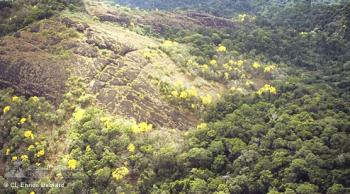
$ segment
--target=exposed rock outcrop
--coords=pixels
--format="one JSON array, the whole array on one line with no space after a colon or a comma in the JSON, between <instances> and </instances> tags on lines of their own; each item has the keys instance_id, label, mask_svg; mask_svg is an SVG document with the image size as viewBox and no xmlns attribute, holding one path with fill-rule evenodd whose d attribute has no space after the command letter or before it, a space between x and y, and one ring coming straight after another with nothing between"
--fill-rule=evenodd
<instances>
[{"instance_id":1,"label":"exposed rock outcrop","mask_svg":"<svg viewBox=\"0 0 350 194\"><path fill-rule=\"evenodd\" d=\"M99 22L95 22L84 25L79 19L64 17L47 20L32 25L29 29L39 26L39 30L24 30L17 33L21 35L16 37L10 36L1 37L0 45L0 87L13 87L19 93L46 97L57 104L62 100L62 96L67 92L66 84L69 77L81 77L86 83L87 91L97 95L98 104L115 114L127 117L135 118L138 122L145 121L161 127L185 129L196 123L196 115L182 110L168 103L149 78L149 73L153 71L153 64L143 56L143 50L152 47L157 48L159 42L125 30L118 26L110 27ZM167 61L169 67L176 68L175 64L170 65L171 60L163 53L161 61Z\"/></svg>"}]
</instances>

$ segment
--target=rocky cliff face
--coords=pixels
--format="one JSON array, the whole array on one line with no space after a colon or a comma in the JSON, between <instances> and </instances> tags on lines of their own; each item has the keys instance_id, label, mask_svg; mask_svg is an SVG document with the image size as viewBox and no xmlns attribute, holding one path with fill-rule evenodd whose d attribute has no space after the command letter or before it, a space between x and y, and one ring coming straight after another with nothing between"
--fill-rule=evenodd
<instances>
[{"instance_id":1,"label":"rocky cliff face","mask_svg":"<svg viewBox=\"0 0 350 194\"><path fill-rule=\"evenodd\" d=\"M182 81L190 86L195 85L194 81L203 83L206 89L201 91L204 93L209 91L217 93L221 87L214 83L209 83L200 78L187 75L164 53L159 48L161 41L139 35L122 27L120 23L105 23L95 19L90 15L82 13L76 14L65 12L58 16L37 22L11 35L0 38L0 87L14 87L18 93L30 95L44 96L57 104L61 102L63 95L69 90L66 86L68 79L72 77L82 78L87 92L97 96L98 104L113 113L121 116L135 118L138 122L145 121L161 127L184 129L197 123L197 118L195 114L179 108L168 103L153 80L161 80ZM155 53L152 59L145 57L144 52L151 52ZM198 84L196 87L201 90Z\"/></svg>"},{"instance_id":2,"label":"rocky cliff face","mask_svg":"<svg viewBox=\"0 0 350 194\"><path fill-rule=\"evenodd\" d=\"M55 45L61 44L62 39L54 36L44 36L37 32L37 30L47 30L49 22L45 23L47 25L34 25L25 30L17 32L12 36L7 36L0 39L0 83L1 87L14 87L19 93L29 95L35 95L44 96L53 101L59 100L64 91L64 82L68 77L68 73L66 69L67 65L66 61L62 60L58 60L52 52Z\"/></svg>"}]
</instances>

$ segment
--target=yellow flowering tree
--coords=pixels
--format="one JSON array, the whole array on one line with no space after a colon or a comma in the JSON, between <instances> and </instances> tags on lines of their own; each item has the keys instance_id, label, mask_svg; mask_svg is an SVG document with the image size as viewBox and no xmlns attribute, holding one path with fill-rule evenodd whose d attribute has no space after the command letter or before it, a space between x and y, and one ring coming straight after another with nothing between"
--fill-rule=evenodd
<instances>
[{"instance_id":1,"label":"yellow flowering tree","mask_svg":"<svg viewBox=\"0 0 350 194\"><path fill-rule=\"evenodd\" d=\"M233 19L237 22L242 23L248 22L252 22L256 20L256 16L245 14L247 13L243 13L238 15Z\"/></svg>"},{"instance_id":2,"label":"yellow flowering tree","mask_svg":"<svg viewBox=\"0 0 350 194\"><path fill-rule=\"evenodd\" d=\"M173 90L171 93L172 96L176 98L180 95L179 94L177 90Z\"/></svg>"},{"instance_id":3,"label":"yellow flowering tree","mask_svg":"<svg viewBox=\"0 0 350 194\"><path fill-rule=\"evenodd\" d=\"M166 47L167 48L175 46L179 45L178 44L177 42L169 40L165 40L164 42L163 40L162 46Z\"/></svg>"},{"instance_id":4,"label":"yellow flowering tree","mask_svg":"<svg viewBox=\"0 0 350 194\"><path fill-rule=\"evenodd\" d=\"M28 120L25 118L21 118L19 122L19 124L23 124Z\"/></svg>"},{"instance_id":5,"label":"yellow flowering tree","mask_svg":"<svg viewBox=\"0 0 350 194\"><path fill-rule=\"evenodd\" d=\"M208 105L212 103L212 96L208 94L209 95L203 96L201 96L201 101L203 105Z\"/></svg>"},{"instance_id":6,"label":"yellow flowering tree","mask_svg":"<svg viewBox=\"0 0 350 194\"><path fill-rule=\"evenodd\" d=\"M29 151L33 151L35 148L35 146L33 145L29 145L31 146L28 146L27 150Z\"/></svg>"},{"instance_id":7,"label":"yellow flowering tree","mask_svg":"<svg viewBox=\"0 0 350 194\"><path fill-rule=\"evenodd\" d=\"M261 64L257 62L254 62L252 65L254 69L257 69L261 67Z\"/></svg>"},{"instance_id":8,"label":"yellow flowering tree","mask_svg":"<svg viewBox=\"0 0 350 194\"><path fill-rule=\"evenodd\" d=\"M77 108L74 114L73 113L74 118L76 121L80 121L83 117L85 113L85 110L80 108Z\"/></svg>"},{"instance_id":9,"label":"yellow flowering tree","mask_svg":"<svg viewBox=\"0 0 350 194\"><path fill-rule=\"evenodd\" d=\"M129 152L134 153L136 148L134 144L130 143L132 144L129 144L127 148Z\"/></svg>"},{"instance_id":10,"label":"yellow flowering tree","mask_svg":"<svg viewBox=\"0 0 350 194\"><path fill-rule=\"evenodd\" d=\"M125 167L118 167L120 168L116 168L115 171L112 172L112 177L117 181L118 181L122 180L125 176L129 174L129 169Z\"/></svg>"},{"instance_id":11,"label":"yellow flowering tree","mask_svg":"<svg viewBox=\"0 0 350 194\"><path fill-rule=\"evenodd\" d=\"M46 150L42 149L36 153L35 155L38 159L39 158L45 155L45 151Z\"/></svg>"},{"instance_id":12,"label":"yellow flowering tree","mask_svg":"<svg viewBox=\"0 0 350 194\"><path fill-rule=\"evenodd\" d=\"M227 81L230 77L230 74L227 72L224 73L224 77Z\"/></svg>"},{"instance_id":13,"label":"yellow flowering tree","mask_svg":"<svg viewBox=\"0 0 350 194\"><path fill-rule=\"evenodd\" d=\"M9 90L2 93L2 98L0 101L2 114L5 114L2 118L4 121L3 131L12 134L6 142L6 146L3 150L3 154L7 160L8 165L12 166L13 165L12 161L21 161L24 166L41 162L45 160L45 152L44 148L47 147L47 141L45 135L39 130L35 130L38 128L52 127L53 122L47 120L48 116L56 116L56 111L52 111L52 105L43 99L41 104L39 97L34 96L29 98L21 97L16 95L12 95L13 91ZM39 140L34 144L33 140L35 139ZM41 137L37 138L36 133ZM32 116L34 112L35 116Z\"/></svg>"},{"instance_id":14,"label":"yellow flowering tree","mask_svg":"<svg viewBox=\"0 0 350 194\"><path fill-rule=\"evenodd\" d=\"M69 159L71 160L68 160L67 165L68 163L68 168L72 170L76 169L78 161L77 163L77 160L73 159Z\"/></svg>"},{"instance_id":15,"label":"yellow flowering tree","mask_svg":"<svg viewBox=\"0 0 350 194\"><path fill-rule=\"evenodd\" d=\"M147 124L146 122L142 122L138 124L134 124L131 129L133 133L139 133L151 131L153 127L152 124Z\"/></svg>"},{"instance_id":16,"label":"yellow flowering tree","mask_svg":"<svg viewBox=\"0 0 350 194\"><path fill-rule=\"evenodd\" d=\"M236 20L240 22L244 22L248 16L247 14L240 14L238 15Z\"/></svg>"},{"instance_id":17,"label":"yellow flowering tree","mask_svg":"<svg viewBox=\"0 0 350 194\"><path fill-rule=\"evenodd\" d=\"M21 158L21 160L25 162L29 160L29 159L28 155L22 155Z\"/></svg>"},{"instance_id":18,"label":"yellow flowering tree","mask_svg":"<svg viewBox=\"0 0 350 194\"><path fill-rule=\"evenodd\" d=\"M9 106L5 106L3 109L3 113L6 113L10 111L11 109L11 107Z\"/></svg>"},{"instance_id":19,"label":"yellow flowering tree","mask_svg":"<svg viewBox=\"0 0 350 194\"><path fill-rule=\"evenodd\" d=\"M227 49L226 48L224 45L219 45L218 49L217 47L217 52L226 52Z\"/></svg>"},{"instance_id":20,"label":"yellow flowering tree","mask_svg":"<svg viewBox=\"0 0 350 194\"><path fill-rule=\"evenodd\" d=\"M208 105L212 103L212 96L208 95L202 96L200 96L198 90L193 86L189 87L185 87L183 83L181 82L176 82L173 87L172 85L166 83L162 85L166 85L165 89L160 88L162 89L161 90L167 97L172 103L176 103L178 105L183 106L189 109L196 110L203 110L200 108L205 108L201 105ZM138 132L136 131L140 131L138 125L134 125L133 127L133 131Z\"/></svg>"},{"instance_id":21,"label":"yellow flowering tree","mask_svg":"<svg viewBox=\"0 0 350 194\"><path fill-rule=\"evenodd\" d=\"M185 99L189 96L188 95L187 91L182 91L181 90L180 95L179 97L183 99Z\"/></svg>"},{"instance_id":22,"label":"yellow flowering tree","mask_svg":"<svg viewBox=\"0 0 350 194\"><path fill-rule=\"evenodd\" d=\"M271 94L275 94L277 93L277 89L274 87L268 84L266 84L261 88L257 91L258 96L259 95L263 95L262 94L267 92Z\"/></svg>"},{"instance_id":23,"label":"yellow flowering tree","mask_svg":"<svg viewBox=\"0 0 350 194\"><path fill-rule=\"evenodd\" d=\"M269 65L265 67L264 68L264 73L269 73L277 68L276 67L275 65Z\"/></svg>"},{"instance_id":24,"label":"yellow flowering tree","mask_svg":"<svg viewBox=\"0 0 350 194\"><path fill-rule=\"evenodd\" d=\"M24 137L27 138L34 139L34 135L32 131L31 130L28 130L24 131Z\"/></svg>"},{"instance_id":25,"label":"yellow flowering tree","mask_svg":"<svg viewBox=\"0 0 350 194\"><path fill-rule=\"evenodd\" d=\"M244 63L244 60L238 60L237 59L236 64L238 67L242 67Z\"/></svg>"},{"instance_id":26,"label":"yellow flowering tree","mask_svg":"<svg viewBox=\"0 0 350 194\"><path fill-rule=\"evenodd\" d=\"M12 98L12 102L13 102L17 103L21 101L21 99L17 96L13 96Z\"/></svg>"},{"instance_id":27,"label":"yellow flowering tree","mask_svg":"<svg viewBox=\"0 0 350 194\"><path fill-rule=\"evenodd\" d=\"M31 100L35 102L39 102L39 98L36 96L34 96L30 98Z\"/></svg>"},{"instance_id":28,"label":"yellow flowering tree","mask_svg":"<svg viewBox=\"0 0 350 194\"><path fill-rule=\"evenodd\" d=\"M198 96L198 92L197 92L196 88L192 87L191 88L187 90L188 96L190 97L194 97Z\"/></svg>"},{"instance_id":29,"label":"yellow flowering tree","mask_svg":"<svg viewBox=\"0 0 350 194\"><path fill-rule=\"evenodd\" d=\"M204 64L200 66L201 70L206 73L207 72L209 71L209 66L206 64Z\"/></svg>"},{"instance_id":30,"label":"yellow flowering tree","mask_svg":"<svg viewBox=\"0 0 350 194\"><path fill-rule=\"evenodd\" d=\"M201 123L199 124L198 124L196 128L199 129L204 129L208 127L207 123Z\"/></svg>"},{"instance_id":31,"label":"yellow flowering tree","mask_svg":"<svg viewBox=\"0 0 350 194\"><path fill-rule=\"evenodd\" d=\"M148 49L144 51L143 50L143 55L145 59L150 60L157 55L156 54L154 51Z\"/></svg>"},{"instance_id":32,"label":"yellow flowering tree","mask_svg":"<svg viewBox=\"0 0 350 194\"><path fill-rule=\"evenodd\" d=\"M90 145L87 145L85 149L86 152L90 152L92 150Z\"/></svg>"},{"instance_id":33,"label":"yellow flowering tree","mask_svg":"<svg viewBox=\"0 0 350 194\"><path fill-rule=\"evenodd\" d=\"M208 63L211 65L216 65L217 63L218 62L214 59L213 59Z\"/></svg>"}]
</instances>

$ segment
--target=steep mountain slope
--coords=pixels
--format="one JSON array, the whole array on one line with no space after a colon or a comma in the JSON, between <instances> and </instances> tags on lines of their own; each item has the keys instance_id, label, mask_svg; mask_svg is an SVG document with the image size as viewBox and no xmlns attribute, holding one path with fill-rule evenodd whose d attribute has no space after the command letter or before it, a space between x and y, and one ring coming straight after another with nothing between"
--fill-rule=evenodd
<instances>
[{"instance_id":1,"label":"steep mountain slope","mask_svg":"<svg viewBox=\"0 0 350 194\"><path fill-rule=\"evenodd\" d=\"M0 76L2 86L13 86L21 94L45 96L58 104L62 99L63 93L68 92L65 86L69 77L81 77L90 93L96 94L99 104L116 114L134 118L138 121L147 121L162 127L173 127L184 129L196 122L197 118L193 113L180 110L166 102L152 80L169 80L174 83L178 81L186 83L187 87L195 86L202 93L220 93L223 86L215 83L210 83L198 77L194 77L182 72L178 66L164 53L158 47L162 44L159 40L148 38L122 28L117 25L102 23L85 14L75 15L67 12L53 18L37 22L11 36L6 36L1 39ZM151 59L146 59L143 53L152 51L156 54Z\"/></svg>"},{"instance_id":2,"label":"steep mountain slope","mask_svg":"<svg viewBox=\"0 0 350 194\"><path fill-rule=\"evenodd\" d=\"M302 0L298 1L282 0L267 0L263 1L257 0L248 0L250 1L242 0L176 0L178 1L166 0L157 1L153 0L109 0L109 2L125 6L134 7L142 9L153 10L157 9L164 10L194 10L204 12L208 12L216 16L231 17L241 13L248 13L252 14L270 10L271 7L282 8L288 7L292 7L298 4L304 6L311 6L323 4L334 4L345 3L347 0Z\"/></svg>"},{"instance_id":3,"label":"steep mountain slope","mask_svg":"<svg viewBox=\"0 0 350 194\"><path fill-rule=\"evenodd\" d=\"M349 153L350 105L350 61L349 16L350 4L342 1L329 5L315 1L241 1L213 0L189 1L146 0L142 1L118 1L151 9L144 10L133 7L115 6L114 1L100 0L23 0L0 4L0 28L0 52L0 193L64 193L71 194L94 193L147 193L280 194L303 194L316 193L339 194L348 193L350 185ZM36 187L14 187L13 183L41 184ZM175 5L186 9L168 9ZM152 8L166 9L161 11Z\"/></svg>"},{"instance_id":4,"label":"steep mountain slope","mask_svg":"<svg viewBox=\"0 0 350 194\"><path fill-rule=\"evenodd\" d=\"M204 12L190 11L180 11L182 10L175 11L171 10L167 12L153 11L148 11L136 9L131 9L127 7L118 7L111 3L107 1L102 2L90 0L84 0L85 7L89 14L98 17L102 21L107 21L117 23L127 27L133 25L138 26L142 28L148 28L152 32L158 35L163 34L167 31L171 29L176 29L180 30L189 29L193 30L200 29L220 29L218 30L234 29L239 27L239 25L235 24L232 20L220 17L215 16Z\"/></svg>"},{"instance_id":5,"label":"steep mountain slope","mask_svg":"<svg viewBox=\"0 0 350 194\"><path fill-rule=\"evenodd\" d=\"M49 19L45 19L34 23L11 35L1 38L0 77L2 87L14 87L19 93L31 96L36 95L46 97L58 105L63 99L63 95L70 91L66 88L67 82L70 78L81 78L86 86L86 92L97 96L98 104L115 114L133 118L140 122L146 121L158 126L185 129L189 126L194 125L198 119L198 115L186 109L181 109L164 98L164 94L160 92L159 84L163 82L175 86L177 82L184 83L186 88L195 87L201 96L210 95L215 98L229 85L217 82L210 82L184 68L161 49L164 40L143 36L137 31L148 28L155 34L162 35L172 29L184 30L189 29L196 30L217 28L222 31L241 28L238 24L230 20L206 14L193 12L169 12L165 13L147 12L136 10L129 11L125 8L119 8L104 2L85 0L84 4L88 14L80 13L64 12ZM188 60L191 56L185 44L178 46L185 48L178 58L187 55L183 60ZM236 86L232 83L229 87Z\"/></svg>"}]
</instances>

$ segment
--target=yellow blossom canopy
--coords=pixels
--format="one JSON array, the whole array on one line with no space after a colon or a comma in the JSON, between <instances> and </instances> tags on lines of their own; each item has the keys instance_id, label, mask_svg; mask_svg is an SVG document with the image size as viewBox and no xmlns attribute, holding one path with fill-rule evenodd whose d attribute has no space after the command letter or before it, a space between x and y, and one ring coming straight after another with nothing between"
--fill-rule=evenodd
<instances>
[{"instance_id":1,"label":"yellow blossom canopy","mask_svg":"<svg viewBox=\"0 0 350 194\"><path fill-rule=\"evenodd\" d=\"M20 124L24 124L27 120L26 118L21 118L19 122Z\"/></svg>"},{"instance_id":2,"label":"yellow blossom canopy","mask_svg":"<svg viewBox=\"0 0 350 194\"><path fill-rule=\"evenodd\" d=\"M91 149L90 145L87 145L85 149L86 152L90 152L91 150Z\"/></svg>"},{"instance_id":3,"label":"yellow blossom canopy","mask_svg":"<svg viewBox=\"0 0 350 194\"><path fill-rule=\"evenodd\" d=\"M226 52L226 50L227 50L225 46L221 45L219 45L218 49L217 47L217 52Z\"/></svg>"},{"instance_id":4,"label":"yellow blossom canopy","mask_svg":"<svg viewBox=\"0 0 350 194\"><path fill-rule=\"evenodd\" d=\"M132 144L129 144L127 148L129 152L134 153L136 148L134 144L130 143Z\"/></svg>"},{"instance_id":5,"label":"yellow blossom canopy","mask_svg":"<svg viewBox=\"0 0 350 194\"><path fill-rule=\"evenodd\" d=\"M35 148L34 145L30 145L27 150L30 151L34 149Z\"/></svg>"},{"instance_id":6,"label":"yellow blossom canopy","mask_svg":"<svg viewBox=\"0 0 350 194\"><path fill-rule=\"evenodd\" d=\"M3 113L8 113L6 112L10 111L11 107L9 106L5 106L3 109Z\"/></svg>"},{"instance_id":7,"label":"yellow blossom canopy","mask_svg":"<svg viewBox=\"0 0 350 194\"><path fill-rule=\"evenodd\" d=\"M46 150L42 149L40 151L36 153L36 157L38 157L38 158L44 155L45 155L45 151Z\"/></svg>"},{"instance_id":8,"label":"yellow blossom canopy","mask_svg":"<svg viewBox=\"0 0 350 194\"><path fill-rule=\"evenodd\" d=\"M128 173L129 175L129 171L128 168L124 167L118 167L120 168L116 168L116 170L112 173L112 177L116 180L118 181L123 179Z\"/></svg>"},{"instance_id":9,"label":"yellow blossom canopy","mask_svg":"<svg viewBox=\"0 0 350 194\"><path fill-rule=\"evenodd\" d=\"M171 92L172 96L174 97L178 97L179 93L175 90Z\"/></svg>"},{"instance_id":10,"label":"yellow blossom canopy","mask_svg":"<svg viewBox=\"0 0 350 194\"><path fill-rule=\"evenodd\" d=\"M197 129L203 129L207 128L207 123L199 123L201 124L197 125Z\"/></svg>"},{"instance_id":11,"label":"yellow blossom canopy","mask_svg":"<svg viewBox=\"0 0 350 194\"><path fill-rule=\"evenodd\" d=\"M217 61L214 59L213 58L210 62L211 65L213 65L217 64Z\"/></svg>"},{"instance_id":12,"label":"yellow blossom canopy","mask_svg":"<svg viewBox=\"0 0 350 194\"><path fill-rule=\"evenodd\" d=\"M27 130L25 131L24 132L24 137L34 139L34 135L32 131L31 130Z\"/></svg>"},{"instance_id":13,"label":"yellow blossom canopy","mask_svg":"<svg viewBox=\"0 0 350 194\"><path fill-rule=\"evenodd\" d=\"M252 65L254 69L257 69L261 67L261 66L258 62L254 62Z\"/></svg>"},{"instance_id":14,"label":"yellow blossom canopy","mask_svg":"<svg viewBox=\"0 0 350 194\"><path fill-rule=\"evenodd\" d=\"M224 74L224 78L227 79L229 79L230 78L229 73L225 72Z\"/></svg>"},{"instance_id":15,"label":"yellow blossom canopy","mask_svg":"<svg viewBox=\"0 0 350 194\"><path fill-rule=\"evenodd\" d=\"M230 67L228 63L224 63L226 64L223 64L223 67L227 69L231 68Z\"/></svg>"},{"instance_id":16,"label":"yellow blossom canopy","mask_svg":"<svg viewBox=\"0 0 350 194\"><path fill-rule=\"evenodd\" d=\"M69 159L71 160L68 160L68 168L72 170L76 169L77 165L77 160L73 159Z\"/></svg>"},{"instance_id":17,"label":"yellow blossom canopy","mask_svg":"<svg viewBox=\"0 0 350 194\"><path fill-rule=\"evenodd\" d=\"M85 110L80 108L78 108L74 114L74 119L78 121L80 121L83 117L85 113Z\"/></svg>"},{"instance_id":18,"label":"yellow blossom canopy","mask_svg":"<svg viewBox=\"0 0 350 194\"><path fill-rule=\"evenodd\" d=\"M28 161L29 158L28 155L22 155L21 158L22 161Z\"/></svg>"},{"instance_id":19,"label":"yellow blossom canopy","mask_svg":"<svg viewBox=\"0 0 350 194\"><path fill-rule=\"evenodd\" d=\"M188 93L185 91L181 91L180 95L181 96L179 97L184 99L188 97Z\"/></svg>"},{"instance_id":20,"label":"yellow blossom canopy","mask_svg":"<svg viewBox=\"0 0 350 194\"><path fill-rule=\"evenodd\" d=\"M197 90L193 87L191 87L191 88L187 90L188 96L191 97L196 97L198 95Z\"/></svg>"},{"instance_id":21,"label":"yellow blossom canopy","mask_svg":"<svg viewBox=\"0 0 350 194\"><path fill-rule=\"evenodd\" d=\"M237 18L239 22L243 22L247 19L248 15L246 14L239 14L237 17Z\"/></svg>"},{"instance_id":22,"label":"yellow blossom canopy","mask_svg":"<svg viewBox=\"0 0 350 194\"><path fill-rule=\"evenodd\" d=\"M240 67L244 64L244 61L243 60L239 60L237 61L236 62L237 66Z\"/></svg>"},{"instance_id":23,"label":"yellow blossom canopy","mask_svg":"<svg viewBox=\"0 0 350 194\"><path fill-rule=\"evenodd\" d=\"M164 48L165 47L169 47L176 46L178 43L174 41L169 40L165 40L163 43Z\"/></svg>"},{"instance_id":24,"label":"yellow blossom canopy","mask_svg":"<svg viewBox=\"0 0 350 194\"><path fill-rule=\"evenodd\" d=\"M261 95L266 92L269 92L271 94L275 94L277 93L277 89L274 87L268 84L265 84L264 86L257 91L257 94Z\"/></svg>"},{"instance_id":25,"label":"yellow blossom canopy","mask_svg":"<svg viewBox=\"0 0 350 194\"><path fill-rule=\"evenodd\" d=\"M151 130L152 130L153 127L152 124L148 124L145 122L141 122L141 123L133 125L131 130L133 131L131 132L138 133L143 132L147 132Z\"/></svg>"},{"instance_id":26,"label":"yellow blossom canopy","mask_svg":"<svg viewBox=\"0 0 350 194\"><path fill-rule=\"evenodd\" d=\"M211 104L212 102L212 98L209 94L205 96L201 96L201 98L202 104L207 105Z\"/></svg>"},{"instance_id":27,"label":"yellow blossom canopy","mask_svg":"<svg viewBox=\"0 0 350 194\"><path fill-rule=\"evenodd\" d=\"M205 64L201 66L202 70L204 71L208 71L209 70L209 66L206 64Z\"/></svg>"},{"instance_id":28,"label":"yellow blossom canopy","mask_svg":"<svg viewBox=\"0 0 350 194\"><path fill-rule=\"evenodd\" d=\"M267 73L268 73L274 70L276 67L275 65L268 65L270 66L266 66L264 69L264 72Z\"/></svg>"},{"instance_id":29,"label":"yellow blossom canopy","mask_svg":"<svg viewBox=\"0 0 350 194\"><path fill-rule=\"evenodd\" d=\"M12 98L12 102L20 102L20 98L17 96L13 96Z\"/></svg>"},{"instance_id":30,"label":"yellow blossom canopy","mask_svg":"<svg viewBox=\"0 0 350 194\"><path fill-rule=\"evenodd\" d=\"M40 99L36 96L34 96L30 98L35 102L38 102L39 100Z\"/></svg>"}]
</instances>

